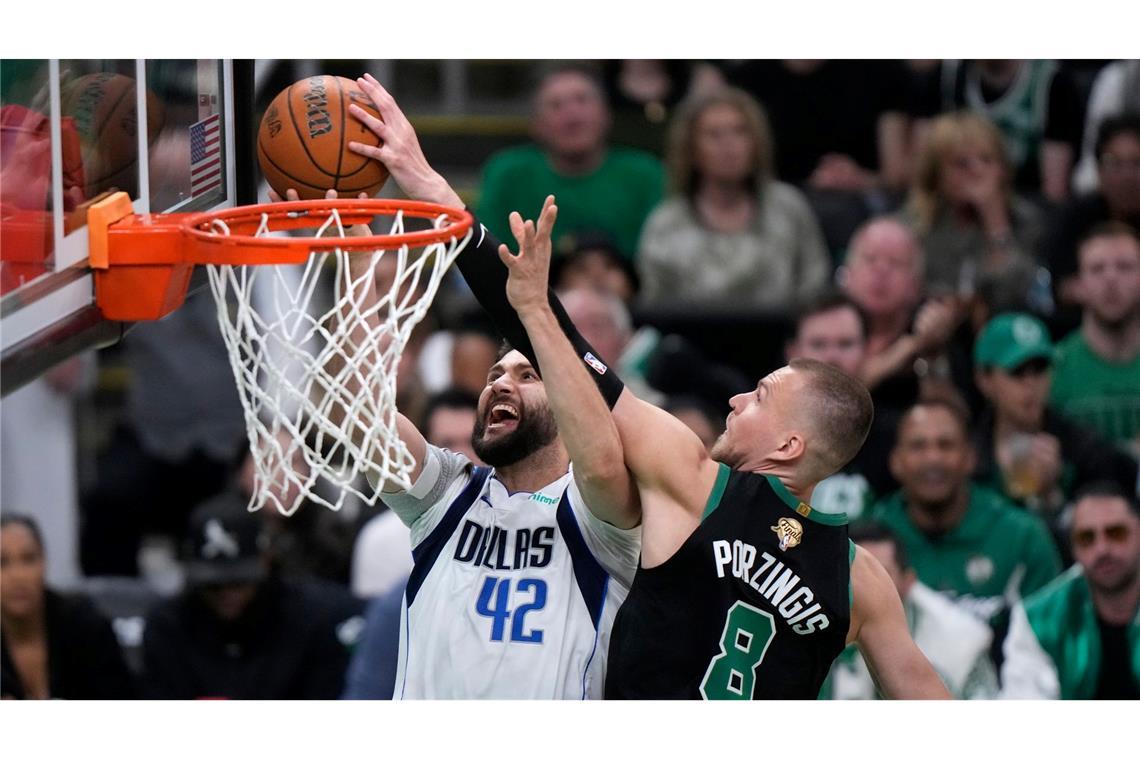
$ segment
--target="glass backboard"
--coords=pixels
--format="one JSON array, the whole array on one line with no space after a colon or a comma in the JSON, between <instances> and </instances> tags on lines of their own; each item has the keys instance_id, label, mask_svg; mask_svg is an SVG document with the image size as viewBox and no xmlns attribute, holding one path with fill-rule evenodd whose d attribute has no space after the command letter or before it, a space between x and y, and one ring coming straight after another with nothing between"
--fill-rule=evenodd
<instances>
[{"instance_id":1,"label":"glass backboard","mask_svg":"<svg viewBox=\"0 0 1140 760\"><path fill-rule=\"evenodd\" d=\"M94 302L93 276L89 267L86 213L91 204L118 190L129 194L135 213L208 210L253 202L250 117L253 71L252 62L215 59L144 60L140 59L4 59L0 72L0 388L5 395L76 351L117 341L128 326L103 319Z\"/></svg>"}]
</instances>

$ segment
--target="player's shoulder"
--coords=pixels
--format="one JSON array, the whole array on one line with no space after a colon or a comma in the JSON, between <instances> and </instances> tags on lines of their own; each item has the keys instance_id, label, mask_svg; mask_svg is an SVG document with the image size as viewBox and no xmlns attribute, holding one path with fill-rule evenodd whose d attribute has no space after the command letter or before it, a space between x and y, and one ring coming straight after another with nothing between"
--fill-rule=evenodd
<instances>
[{"instance_id":1,"label":"player's shoulder","mask_svg":"<svg viewBox=\"0 0 1140 760\"><path fill-rule=\"evenodd\" d=\"M865 622L869 617L873 617L887 602L898 601L897 589L892 579L880 562L867 550L852 543L853 550L850 554L850 586L853 617L858 610L860 622Z\"/></svg>"}]
</instances>

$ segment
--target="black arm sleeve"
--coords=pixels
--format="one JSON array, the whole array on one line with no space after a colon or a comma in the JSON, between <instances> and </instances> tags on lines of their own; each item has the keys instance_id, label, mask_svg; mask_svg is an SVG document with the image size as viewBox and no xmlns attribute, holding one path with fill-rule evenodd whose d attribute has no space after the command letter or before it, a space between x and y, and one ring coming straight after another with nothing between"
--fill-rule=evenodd
<instances>
[{"instance_id":1,"label":"black arm sleeve","mask_svg":"<svg viewBox=\"0 0 1140 760\"><path fill-rule=\"evenodd\" d=\"M458 258L458 267L479 303L490 316L496 327L512 347L525 355L541 376L541 370L533 346L524 327L506 297L508 270L499 259L498 250L500 243L476 218L472 242ZM566 334L578 355L592 371L591 375L611 410L625 386L616 374L580 334L553 292L549 291L550 304L562 330Z\"/></svg>"}]
</instances>

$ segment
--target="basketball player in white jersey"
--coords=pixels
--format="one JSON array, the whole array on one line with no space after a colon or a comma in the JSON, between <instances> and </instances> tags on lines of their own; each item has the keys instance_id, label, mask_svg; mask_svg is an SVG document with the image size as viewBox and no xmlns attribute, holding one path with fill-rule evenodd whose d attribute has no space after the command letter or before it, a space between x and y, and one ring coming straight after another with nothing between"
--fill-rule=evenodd
<instances>
[{"instance_id":1,"label":"basketball player in white jersey","mask_svg":"<svg viewBox=\"0 0 1140 760\"><path fill-rule=\"evenodd\" d=\"M410 492L382 492L382 499L410 528L415 562L405 593L395 698L599 698L603 687L609 632L616 612L631 584L640 549L639 512L632 483L618 451L603 442L616 443L616 428L599 430L587 457L569 461L576 442L562 440L541 379L528 361L517 351L510 351L491 368L479 405L473 444L477 455L492 467L474 467L466 456L430 446L405 417L398 420L401 436L417 462Z\"/></svg>"},{"instance_id":2,"label":"basketball player in white jersey","mask_svg":"<svg viewBox=\"0 0 1140 760\"><path fill-rule=\"evenodd\" d=\"M600 396L589 410L548 399L540 372L518 351L508 351L491 369L479 400L473 448L488 467L475 467L465 456L431 446L409 420L399 415L398 432L416 461L409 492L383 483L381 498L411 529L414 563L404 596L395 698L601 698L610 633L616 612L632 583L640 551L640 507L635 486L623 461L617 431ZM427 164L410 125L391 101L389 121L399 118L410 145L394 137L387 146L390 175L410 197L426 197L422 181L438 182L431 195L443 204L463 208L463 201ZM560 437L558 422L573 414L589 414L603 423L568 438Z\"/></svg>"}]
</instances>

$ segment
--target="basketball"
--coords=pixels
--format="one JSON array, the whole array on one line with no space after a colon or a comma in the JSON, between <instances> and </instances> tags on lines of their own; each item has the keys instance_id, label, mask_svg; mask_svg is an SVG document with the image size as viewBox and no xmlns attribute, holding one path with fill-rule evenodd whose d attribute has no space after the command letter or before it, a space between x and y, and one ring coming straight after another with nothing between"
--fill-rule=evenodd
<instances>
[{"instance_id":1,"label":"basketball","mask_svg":"<svg viewBox=\"0 0 1140 760\"><path fill-rule=\"evenodd\" d=\"M343 77L320 75L298 81L277 95L266 110L259 127L257 139L257 154L265 180L282 198L289 188L296 189L301 199L321 199L330 187L343 197L354 197L363 192L371 196L376 194L388 177L388 172L381 163L351 151L348 146L350 141L379 145L377 136L348 112L348 103L354 103L380 118L371 102L354 81Z\"/></svg>"},{"instance_id":2,"label":"basketball","mask_svg":"<svg viewBox=\"0 0 1140 760\"><path fill-rule=\"evenodd\" d=\"M91 199L105 190L116 189L125 191L133 195L137 193L138 134L137 81L131 77L109 72L99 72L80 77L64 86L61 93L61 114L73 120L80 142L86 198ZM164 123L164 109L157 96L147 91L148 145L160 133Z\"/></svg>"}]
</instances>

